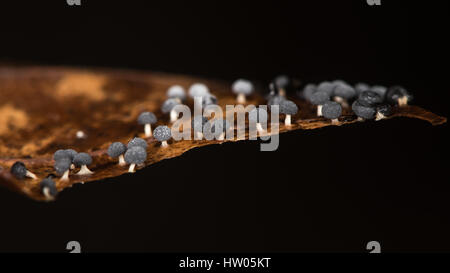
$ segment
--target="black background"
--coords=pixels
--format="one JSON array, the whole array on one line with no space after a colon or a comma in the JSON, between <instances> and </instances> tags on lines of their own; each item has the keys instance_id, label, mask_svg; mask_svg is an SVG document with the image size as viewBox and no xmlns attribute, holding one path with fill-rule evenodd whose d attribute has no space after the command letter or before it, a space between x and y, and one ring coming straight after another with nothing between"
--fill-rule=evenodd
<instances>
[{"instance_id":1,"label":"black background","mask_svg":"<svg viewBox=\"0 0 450 273\"><path fill-rule=\"evenodd\" d=\"M447 126L434 127L420 120L397 119L381 122L368 122L349 126L281 134L279 150L272 152L260 153L258 142L252 141L210 146L190 151L180 157L158 163L134 174L76 186L62 192L55 203L39 203L0 188L0 251L48 251L65 252L65 244L71 240L80 241L83 251L165 251L225 251L318 252L325 251L364 252L367 241L378 240L385 252L430 252L450 250L449 196ZM381 6L370 6L364 1L248 1L170 2L165 5L133 1L82 1L81 7L68 7L64 1L21 1L0 6L0 62L6 64L35 64L115 67L189 74L228 80L242 77L266 84L277 74L285 73L308 82L343 79L351 83L362 82L385 85L402 84L416 96L414 103L448 117L446 98L448 87L440 82L439 70L444 72L447 56L442 53L446 3L383 1Z\"/></svg>"}]
</instances>

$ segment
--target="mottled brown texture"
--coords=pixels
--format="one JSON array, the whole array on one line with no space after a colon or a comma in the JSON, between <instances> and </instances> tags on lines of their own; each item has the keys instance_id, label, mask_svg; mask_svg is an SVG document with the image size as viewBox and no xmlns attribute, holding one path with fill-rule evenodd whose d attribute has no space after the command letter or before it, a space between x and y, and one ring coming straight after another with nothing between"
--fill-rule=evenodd
<instances>
[{"instance_id":1,"label":"mottled brown texture","mask_svg":"<svg viewBox=\"0 0 450 273\"><path fill-rule=\"evenodd\" d=\"M143 111L153 111L159 120L153 127L169 124L169 116L161 114L160 107L166 98L165 94L169 86L178 84L188 88L193 82L202 82L208 85L212 93L218 97L220 106L224 109L226 104L235 104L235 96L230 89L230 83L207 80L191 77L164 74L102 69L87 70L57 67L30 67L22 68L0 67L0 183L37 200L44 200L39 188L39 182L48 175L54 173L52 155L58 149L74 149L80 152L89 152L93 158L93 163L88 168L96 173L89 176L81 177L71 174L69 182L63 182L55 178L58 192L76 183L94 181L127 173L128 166L118 167L116 158L110 158L105 152L112 142L119 141L126 143L135 136L144 137L143 126L137 124L136 118ZM145 140L149 143L146 166L162 160L178 156L190 149L219 142L220 141L169 141L169 147L163 149L156 140L152 137ZM280 132L302 129L314 129L332 125L330 121L315 117L315 106L301 100L290 98L298 105L300 110L292 119L292 127L286 127L280 121ZM392 117L405 117L418 118L429 122L434 125L446 123L446 118L438 116L417 106L409 106L402 108L395 108ZM38 176L38 180L27 179L17 180L9 172L10 167L18 160L23 161L29 170ZM355 116L348 110L344 110L340 125L357 122ZM248 104L266 104L262 96L255 94L248 97ZM76 138L76 133L79 129L88 136L83 139ZM188 100L188 105L192 108L192 101Z\"/></svg>"}]
</instances>

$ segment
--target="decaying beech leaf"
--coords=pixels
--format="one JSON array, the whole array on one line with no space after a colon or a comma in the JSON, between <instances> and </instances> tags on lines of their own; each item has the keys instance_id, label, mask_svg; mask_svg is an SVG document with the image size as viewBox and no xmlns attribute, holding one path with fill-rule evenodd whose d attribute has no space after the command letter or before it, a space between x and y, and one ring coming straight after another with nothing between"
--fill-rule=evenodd
<instances>
[{"instance_id":1,"label":"decaying beech leaf","mask_svg":"<svg viewBox=\"0 0 450 273\"><path fill-rule=\"evenodd\" d=\"M202 82L208 85L212 93L218 97L220 106L235 105L235 96L230 91L230 83L156 73L149 73L114 70L89 70L65 68L31 67L22 68L0 67L0 183L37 200L45 200L39 189L39 182L50 174L54 173L52 155L58 149L74 149L80 152L89 152L93 158L93 163L89 167L95 174L87 176L70 175L70 182L65 182L55 179L58 192L76 183L100 180L104 178L117 176L127 172L127 167L117 167L117 159L112 159L105 152L111 142L119 141L126 143L135 136L143 137L143 129L136 121L138 115L143 111L152 111L158 116L158 124L169 124L169 116L161 114L160 107L166 97L165 93L169 86L177 84L187 87L195 82ZM161 149L158 142L151 138L147 138L149 145L146 166L164 159L175 157L193 148L219 142L215 141L171 141L168 148ZM331 125L330 121L315 116L315 107L304 101L291 97L299 107L299 113L293 117L293 125L287 129L280 121L280 132L303 129L313 129ZM436 126L445 123L446 119L416 106L395 108L392 117L408 117L422 119ZM29 179L18 180L10 172L10 168L15 161L23 161L29 170L38 176L37 180ZM340 125L357 122L356 118L350 111L344 111ZM249 98L247 103L256 105L265 104L265 100L259 95L254 95ZM80 137L76 137L79 130L85 134ZM192 108L192 100L188 105Z\"/></svg>"}]
</instances>

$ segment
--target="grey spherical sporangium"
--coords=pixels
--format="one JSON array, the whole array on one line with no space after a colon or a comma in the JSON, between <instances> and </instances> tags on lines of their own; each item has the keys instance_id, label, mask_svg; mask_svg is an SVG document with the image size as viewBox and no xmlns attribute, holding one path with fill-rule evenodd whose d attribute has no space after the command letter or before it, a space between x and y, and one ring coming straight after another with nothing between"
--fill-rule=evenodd
<instances>
[{"instance_id":1,"label":"grey spherical sporangium","mask_svg":"<svg viewBox=\"0 0 450 273\"><path fill-rule=\"evenodd\" d=\"M63 158L54 162L54 168L58 175L62 175L63 174L68 170L69 170L72 163L69 158Z\"/></svg>"},{"instance_id":2,"label":"grey spherical sporangium","mask_svg":"<svg viewBox=\"0 0 450 273\"><path fill-rule=\"evenodd\" d=\"M132 147L136 146L140 146L146 149L148 145L146 140L145 142L145 140L141 138L135 137L130 141L128 142L127 147L129 149Z\"/></svg>"},{"instance_id":3,"label":"grey spherical sporangium","mask_svg":"<svg viewBox=\"0 0 450 273\"><path fill-rule=\"evenodd\" d=\"M124 156L126 163L131 164L139 164L145 162L145 161L147 158L147 153L145 149L143 147L139 146L134 146L127 150Z\"/></svg>"},{"instance_id":4,"label":"grey spherical sporangium","mask_svg":"<svg viewBox=\"0 0 450 273\"><path fill-rule=\"evenodd\" d=\"M359 117L366 119L374 119L376 114L376 110L374 107L370 106L366 106L360 103L359 100L356 100L352 105L352 109L355 114Z\"/></svg>"},{"instance_id":5,"label":"grey spherical sporangium","mask_svg":"<svg viewBox=\"0 0 450 273\"><path fill-rule=\"evenodd\" d=\"M107 154L111 157L115 158L118 157L126 152L127 148L123 143L119 142L114 142L108 147Z\"/></svg>"},{"instance_id":6,"label":"grey spherical sporangium","mask_svg":"<svg viewBox=\"0 0 450 273\"><path fill-rule=\"evenodd\" d=\"M56 186L55 182L52 180L53 179L49 177L44 179L40 182L40 186L41 192L45 189L48 189L48 193L52 196L56 196L58 192Z\"/></svg>"},{"instance_id":7,"label":"grey spherical sporangium","mask_svg":"<svg viewBox=\"0 0 450 273\"><path fill-rule=\"evenodd\" d=\"M300 91L299 97L306 100L310 100L310 96L317 90L317 86L314 84L307 84L303 89L301 93Z\"/></svg>"},{"instance_id":8,"label":"grey spherical sporangium","mask_svg":"<svg viewBox=\"0 0 450 273\"><path fill-rule=\"evenodd\" d=\"M183 101L186 99L186 93L183 87L179 85L173 85L175 86L171 86L167 91L167 93L166 93L168 98L177 98Z\"/></svg>"},{"instance_id":9,"label":"grey spherical sporangium","mask_svg":"<svg viewBox=\"0 0 450 273\"><path fill-rule=\"evenodd\" d=\"M328 93L321 91L317 91L310 95L309 100L312 104L317 105L321 105L330 100L330 95L328 95Z\"/></svg>"},{"instance_id":10,"label":"grey spherical sporangium","mask_svg":"<svg viewBox=\"0 0 450 273\"><path fill-rule=\"evenodd\" d=\"M331 101L330 101L323 104L322 109L322 113L325 118L330 119L336 119L340 117L342 113L342 107L339 103Z\"/></svg>"},{"instance_id":11,"label":"grey spherical sporangium","mask_svg":"<svg viewBox=\"0 0 450 273\"><path fill-rule=\"evenodd\" d=\"M339 97L343 98L343 99L347 100L351 99L356 96L356 92L354 88L351 86L346 84L338 83L340 84L336 84L335 89L334 87L333 95Z\"/></svg>"},{"instance_id":12,"label":"grey spherical sporangium","mask_svg":"<svg viewBox=\"0 0 450 273\"><path fill-rule=\"evenodd\" d=\"M85 153L79 153L74 157L73 162L76 166L89 165L92 163L92 158L89 154Z\"/></svg>"},{"instance_id":13,"label":"grey spherical sporangium","mask_svg":"<svg viewBox=\"0 0 450 273\"><path fill-rule=\"evenodd\" d=\"M368 84L364 83L357 83L354 88L355 88L355 90L357 94L358 95L363 92L365 91L369 91L370 90L370 86Z\"/></svg>"},{"instance_id":14,"label":"grey spherical sporangium","mask_svg":"<svg viewBox=\"0 0 450 273\"><path fill-rule=\"evenodd\" d=\"M160 126L156 127L153 133L155 138L159 141L165 141L169 140L172 136L171 134L171 130L169 127L165 126Z\"/></svg>"},{"instance_id":15,"label":"grey spherical sporangium","mask_svg":"<svg viewBox=\"0 0 450 273\"><path fill-rule=\"evenodd\" d=\"M388 91L387 90L386 98L388 102L389 103L394 105L398 103L398 99L399 99L405 96L409 99L407 100L410 101L413 99L413 96L404 88L400 86L392 86L394 87L390 87Z\"/></svg>"},{"instance_id":16,"label":"grey spherical sporangium","mask_svg":"<svg viewBox=\"0 0 450 273\"><path fill-rule=\"evenodd\" d=\"M254 89L253 85L250 81L243 79L237 79L232 85L232 89L233 93L238 94L250 95L253 91Z\"/></svg>"},{"instance_id":17,"label":"grey spherical sporangium","mask_svg":"<svg viewBox=\"0 0 450 273\"><path fill-rule=\"evenodd\" d=\"M365 91L360 94L358 99L359 103L365 106L374 106L383 102L383 98L378 94L374 92L370 91Z\"/></svg>"},{"instance_id":18,"label":"grey spherical sporangium","mask_svg":"<svg viewBox=\"0 0 450 273\"><path fill-rule=\"evenodd\" d=\"M207 95L208 93L209 95L209 90L207 86L204 84L200 83L196 83L192 85L191 85L188 92L190 97L194 98L195 97L202 97Z\"/></svg>"},{"instance_id":19,"label":"grey spherical sporangium","mask_svg":"<svg viewBox=\"0 0 450 273\"><path fill-rule=\"evenodd\" d=\"M294 115L298 112L298 108L296 104L293 102L289 100L285 100L281 102L280 107L280 113L282 113L288 115Z\"/></svg>"},{"instance_id":20,"label":"grey spherical sporangium","mask_svg":"<svg viewBox=\"0 0 450 273\"><path fill-rule=\"evenodd\" d=\"M138 122L138 124L142 125L149 124L153 124L157 122L157 119L153 112L144 112L140 114L137 120Z\"/></svg>"},{"instance_id":21,"label":"grey spherical sporangium","mask_svg":"<svg viewBox=\"0 0 450 273\"><path fill-rule=\"evenodd\" d=\"M290 81L290 78L286 75L278 75L274 80L274 81L277 86L277 87L285 89L289 85Z\"/></svg>"},{"instance_id":22,"label":"grey spherical sporangium","mask_svg":"<svg viewBox=\"0 0 450 273\"><path fill-rule=\"evenodd\" d=\"M166 114L167 113L171 112L174 107L180 103L175 99L167 99L163 104L161 108L161 111Z\"/></svg>"},{"instance_id":23,"label":"grey spherical sporangium","mask_svg":"<svg viewBox=\"0 0 450 273\"><path fill-rule=\"evenodd\" d=\"M17 161L12 165L10 173L11 172L16 178L20 179L24 179L26 176L27 170L25 165L23 162Z\"/></svg>"},{"instance_id":24,"label":"grey spherical sporangium","mask_svg":"<svg viewBox=\"0 0 450 273\"><path fill-rule=\"evenodd\" d=\"M317 86L317 92L325 92L328 96L329 98L333 93L333 89L334 91L335 85L331 82L326 81L321 83Z\"/></svg>"}]
</instances>

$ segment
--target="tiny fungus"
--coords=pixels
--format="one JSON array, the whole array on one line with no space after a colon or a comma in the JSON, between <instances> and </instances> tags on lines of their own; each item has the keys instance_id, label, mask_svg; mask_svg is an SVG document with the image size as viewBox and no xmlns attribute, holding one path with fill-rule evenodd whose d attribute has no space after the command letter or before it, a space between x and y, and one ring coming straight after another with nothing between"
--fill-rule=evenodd
<instances>
[{"instance_id":1,"label":"tiny fungus","mask_svg":"<svg viewBox=\"0 0 450 273\"><path fill-rule=\"evenodd\" d=\"M345 83L337 83L335 87L333 92L334 100L342 105L342 107L346 108L350 107L349 106L348 102L356 96L356 92L354 88L351 86Z\"/></svg>"},{"instance_id":2,"label":"tiny fungus","mask_svg":"<svg viewBox=\"0 0 450 273\"><path fill-rule=\"evenodd\" d=\"M26 177L32 178L33 179L37 179L36 175L33 173L27 170L27 169L24 163L19 161L18 161L14 163L11 168L11 173L18 179L23 179Z\"/></svg>"},{"instance_id":3,"label":"tiny fungus","mask_svg":"<svg viewBox=\"0 0 450 273\"><path fill-rule=\"evenodd\" d=\"M204 84L200 83L196 83L192 85L191 85L188 91L189 95L191 98L200 97L207 96L205 95L209 94L209 88Z\"/></svg>"},{"instance_id":4,"label":"tiny fungus","mask_svg":"<svg viewBox=\"0 0 450 273\"><path fill-rule=\"evenodd\" d=\"M260 108L255 108L250 111L249 114L249 121L255 122L256 124L256 128L259 133L262 133L266 131L263 128L263 124L266 128L268 120L268 115L267 111L263 108L258 107Z\"/></svg>"},{"instance_id":5,"label":"tiny fungus","mask_svg":"<svg viewBox=\"0 0 450 273\"><path fill-rule=\"evenodd\" d=\"M289 86L290 82L290 78L286 75L278 75L274 80L275 83L278 88L278 94L283 97L286 97L287 89Z\"/></svg>"},{"instance_id":6,"label":"tiny fungus","mask_svg":"<svg viewBox=\"0 0 450 273\"><path fill-rule=\"evenodd\" d=\"M146 141L145 140L141 138L136 137L129 141L127 145L127 149L129 149L135 146L139 146L145 149L147 149L148 145Z\"/></svg>"},{"instance_id":7,"label":"tiny fungus","mask_svg":"<svg viewBox=\"0 0 450 273\"><path fill-rule=\"evenodd\" d=\"M119 157L119 165L122 166L126 164L124 157L124 155L127 150L127 148L123 143L119 142L113 142L108 148L107 153L110 157L115 158Z\"/></svg>"},{"instance_id":8,"label":"tiny fungus","mask_svg":"<svg viewBox=\"0 0 450 273\"><path fill-rule=\"evenodd\" d=\"M333 125L339 124L339 122L338 118L341 116L342 112L342 108L341 104L338 103L333 101L329 101L325 103L324 102L322 109L322 113L324 117L331 120Z\"/></svg>"},{"instance_id":9,"label":"tiny fungus","mask_svg":"<svg viewBox=\"0 0 450 273\"><path fill-rule=\"evenodd\" d=\"M352 105L352 109L354 113L358 116L358 120L366 120L364 119L370 120L375 118L376 110L374 106L370 106L363 104L358 100L356 100Z\"/></svg>"},{"instance_id":10,"label":"tiny fungus","mask_svg":"<svg viewBox=\"0 0 450 273\"><path fill-rule=\"evenodd\" d=\"M357 83L354 88L357 94L358 95L365 91L369 91L370 90L370 86L368 84L364 83Z\"/></svg>"},{"instance_id":11,"label":"tiny fungus","mask_svg":"<svg viewBox=\"0 0 450 273\"><path fill-rule=\"evenodd\" d=\"M330 100L330 96L327 92L321 91L316 91L310 95L308 99L312 104L317 105L317 116L322 116L322 105L326 102Z\"/></svg>"},{"instance_id":12,"label":"tiny fungus","mask_svg":"<svg viewBox=\"0 0 450 273\"><path fill-rule=\"evenodd\" d=\"M56 151L53 156L54 161L57 161L63 158L69 158L71 162L73 162L73 160L74 156L78 153L74 150L72 149L68 149L62 150L62 149ZM72 163L70 169L74 169L75 167L76 166Z\"/></svg>"},{"instance_id":13,"label":"tiny fungus","mask_svg":"<svg viewBox=\"0 0 450 273\"><path fill-rule=\"evenodd\" d=\"M46 198L48 200L54 200L58 193L55 182L53 181L51 177L47 177L40 182L40 186L41 192Z\"/></svg>"},{"instance_id":14,"label":"tiny fungus","mask_svg":"<svg viewBox=\"0 0 450 273\"><path fill-rule=\"evenodd\" d=\"M85 153L80 153L76 154L73 160L73 162L76 166L81 167L80 171L76 174L79 175L89 175L93 173L93 172L88 169L87 165L90 165L92 162L93 161L91 156L89 154Z\"/></svg>"},{"instance_id":15,"label":"tiny fungus","mask_svg":"<svg viewBox=\"0 0 450 273\"><path fill-rule=\"evenodd\" d=\"M133 173L135 172L135 168L136 164L139 164L144 163L147 158L147 154L146 149L145 149L141 146L136 146L129 148L126 152L124 158L126 162L126 163L130 164L128 172Z\"/></svg>"},{"instance_id":16,"label":"tiny fungus","mask_svg":"<svg viewBox=\"0 0 450 273\"><path fill-rule=\"evenodd\" d=\"M232 89L233 93L237 94L237 103L240 104L245 104L246 102L246 96L248 96L254 91L254 87L252 83L250 81L243 79L237 79L232 85Z\"/></svg>"},{"instance_id":17,"label":"tiny fungus","mask_svg":"<svg viewBox=\"0 0 450 273\"><path fill-rule=\"evenodd\" d=\"M388 91L386 96L387 100L390 104L394 105L398 104L401 107L408 105L408 102L412 100L413 98L411 94L404 88L400 86L392 86L394 87L390 87Z\"/></svg>"},{"instance_id":18,"label":"tiny fungus","mask_svg":"<svg viewBox=\"0 0 450 273\"><path fill-rule=\"evenodd\" d=\"M324 92L329 96L327 97L331 97L333 93L335 86L335 84L331 82L327 81L320 83L317 87L317 92Z\"/></svg>"},{"instance_id":19,"label":"tiny fungus","mask_svg":"<svg viewBox=\"0 0 450 273\"><path fill-rule=\"evenodd\" d=\"M306 100L317 90L317 86L314 84L307 84L298 94L299 97Z\"/></svg>"},{"instance_id":20,"label":"tiny fungus","mask_svg":"<svg viewBox=\"0 0 450 273\"><path fill-rule=\"evenodd\" d=\"M163 104L161 108L162 112L165 114L170 113L170 122L175 122L178 118L178 112L174 109L175 107L176 106L180 104L178 100L174 99L167 99Z\"/></svg>"},{"instance_id":21,"label":"tiny fungus","mask_svg":"<svg viewBox=\"0 0 450 273\"><path fill-rule=\"evenodd\" d=\"M376 119L374 120L378 121L384 119L389 116L391 115L392 111L391 106L388 104L381 104L383 105L378 105L376 108Z\"/></svg>"},{"instance_id":22,"label":"tiny fungus","mask_svg":"<svg viewBox=\"0 0 450 273\"><path fill-rule=\"evenodd\" d=\"M154 136L157 140L161 142L161 146L163 147L167 147L168 145L167 141L172 137L171 133L171 129L167 126L158 126L154 131Z\"/></svg>"},{"instance_id":23,"label":"tiny fungus","mask_svg":"<svg viewBox=\"0 0 450 273\"><path fill-rule=\"evenodd\" d=\"M155 115L151 112L144 112L140 114L137 120L139 125L144 125L144 129L145 135L146 137L150 137L152 136L152 132L151 125L156 123L157 121L157 119Z\"/></svg>"},{"instance_id":24,"label":"tiny fungus","mask_svg":"<svg viewBox=\"0 0 450 273\"><path fill-rule=\"evenodd\" d=\"M279 92L277 87L275 83L271 83L269 86L270 90L270 92L268 96L267 97L268 102L266 103L270 106L277 105L279 106L282 101L286 100L287 99L283 96L279 95Z\"/></svg>"},{"instance_id":25,"label":"tiny fungus","mask_svg":"<svg viewBox=\"0 0 450 273\"><path fill-rule=\"evenodd\" d=\"M377 93L372 91L365 91L360 94L358 99L359 103L365 106L374 106L383 102L383 98Z\"/></svg>"},{"instance_id":26,"label":"tiny fungus","mask_svg":"<svg viewBox=\"0 0 450 273\"><path fill-rule=\"evenodd\" d=\"M377 93L384 101L385 96L387 92L387 88L383 86L377 85L370 87L370 91Z\"/></svg>"},{"instance_id":27,"label":"tiny fungus","mask_svg":"<svg viewBox=\"0 0 450 273\"><path fill-rule=\"evenodd\" d=\"M193 130L195 139L199 140L203 138L203 127L208 121L208 119L207 118L203 116L198 115L193 117L191 121L191 127Z\"/></svg>"},{"instance_id":28,"label":"tiny fungus","mask_svg":"<svg viewBox=\"0 0 450 273\"><path fill-rule=\"evenodd\" d=\"M167 91L167 97L170 98L178 100L179 103L182 103L186 98L186 94L185 90L182 86L178 85L172 85Z\"/></svg>"},{"instance_id":29,"label":"tiny fungus","mask_svg":"<svg viewBox=\"0 0 450 273\"><path fill-rule=\"evenodd\" d=\"M218 99L217 101L217 97L211 94L208 94L202 97L202 106L205 107L209 105L217 105Z\"/></svg>"},{"instance_id":30,"label":"tiny fungus","mask_svg":"<svg viewBox=\"0 0 450 273\"><path fill-rule=\"evenodd\" d=\"M61 180L64 181L68 181L69 179L70 168L72 163L72 162L69 158L65 157L57 160L54 164L54 168L57 174L61 176Z\"/></svg>"},{"instance_id":31,"label":"tiny fungus","mask_svg":"<svg viewBox=\"0 0 450 273\"><path fill-rule=\"evenodd\" d=\"M285 125L287 126L291 126L291 116L296 114L298 112L298 108L296 104L293 102L289 100L285 100L280 103L280 113L284 114L286 115L285 120Z\"/></svg>"}]
</instances>

